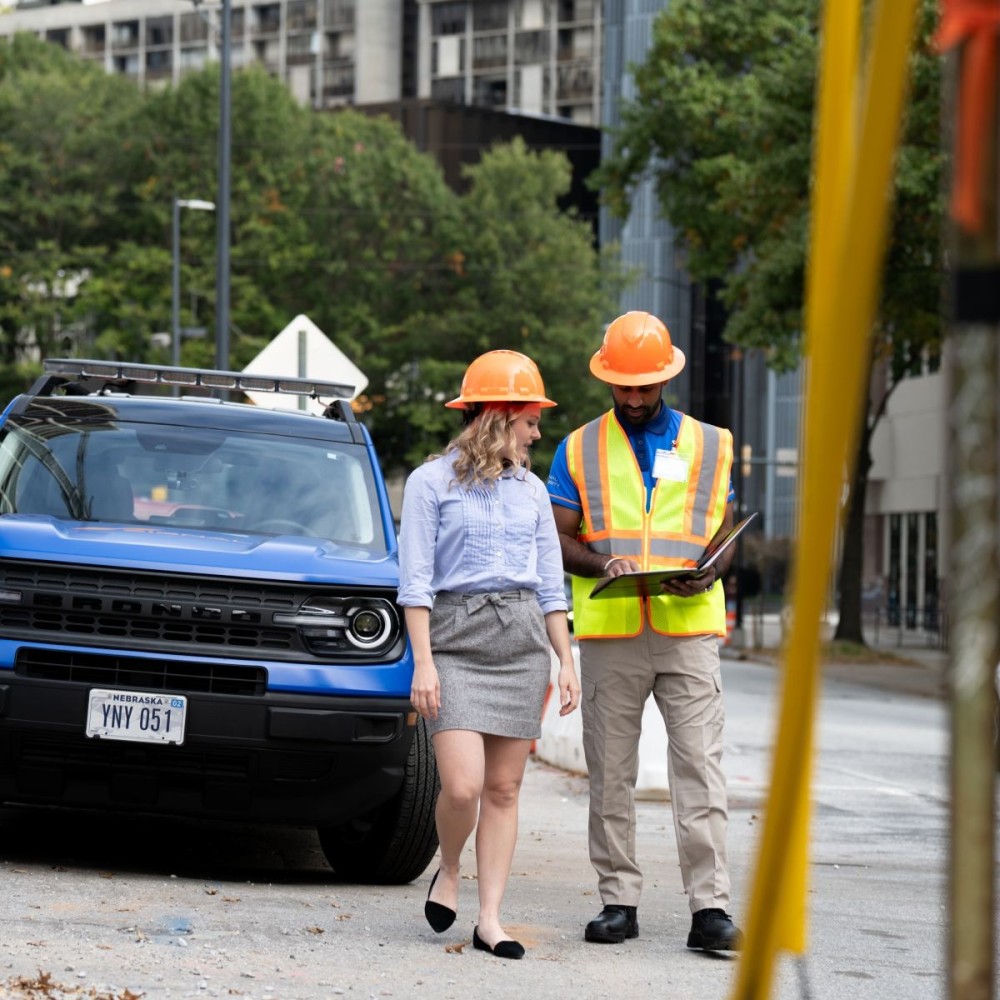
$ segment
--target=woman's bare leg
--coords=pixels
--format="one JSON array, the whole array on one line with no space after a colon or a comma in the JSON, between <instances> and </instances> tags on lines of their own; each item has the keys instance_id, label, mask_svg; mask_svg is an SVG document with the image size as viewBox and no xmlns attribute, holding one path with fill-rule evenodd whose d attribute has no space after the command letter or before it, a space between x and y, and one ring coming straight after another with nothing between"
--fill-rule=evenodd
<instances>
[{"instance_id":1,"label":"woman's bare leg","mask_svg":"<svg viewBox=\"0 0 1000 1000\"><path fill-rule=\"evenodd\" d=\"M478 932L480 937L492 947L500 941L510 939L500 924L500 909L510 871L517 836L519 795L531 741L484 734L485 768L476 840L479 898Z\"/></svg>"},{"instance_id":2,"label":"woman's bare leg","mask_svg":"<svg viewBox=\"0 0 1000 1000\"><path fill-rule=\"evenodd\" d=\"M436 807L436 823L440 847L440 872L429 899L457 911L461 854L477 822L484 781L485 765L484 738L481 734L465 730L446 730L433 735L433 740L441 786Z\"/></svg>"}]
</instances>

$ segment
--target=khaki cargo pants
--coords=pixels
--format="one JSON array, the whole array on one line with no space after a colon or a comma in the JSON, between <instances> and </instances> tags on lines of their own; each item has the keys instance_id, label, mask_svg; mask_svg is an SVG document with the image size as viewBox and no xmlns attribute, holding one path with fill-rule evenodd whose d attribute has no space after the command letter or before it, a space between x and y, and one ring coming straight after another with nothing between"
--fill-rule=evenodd
<instances>
[{"instance_id":1,"label":"khaki cargo pants","mask_svg":"<svg viewBox=\"0 0 1000 1000\"><path fill-rule=\"evenodd\" d=\"M724 718L718 641L715 636L667 637L648 630L630 639L592 639L580 641L583 737L590 787L589 832L590 859L599 878L599 891L603 904L638 906L643 878L636 861L635 788L638 770L638 749L644 705L651 693L665 722L668 739L668 773L680 869L692 912L708 907L728 908L730 887L726 850L728 815L726 785L721 766Z\"/></svg>"}]
</instances>

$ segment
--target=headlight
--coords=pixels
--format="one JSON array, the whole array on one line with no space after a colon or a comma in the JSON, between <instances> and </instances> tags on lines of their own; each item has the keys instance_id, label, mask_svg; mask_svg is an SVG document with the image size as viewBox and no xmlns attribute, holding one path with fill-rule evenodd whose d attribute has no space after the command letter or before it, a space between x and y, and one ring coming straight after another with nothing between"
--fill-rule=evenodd
<instances>
[{"instance_id":1,"label":"headlight","mask_svg":"<svg viewBox=\"0 0 1000 1000\"><path fill-rule=\"evenodd\" d=\"M317 597L307 601L294 613L279 613L274 615L273 624L297 627L305 647L316 656L341 659L345 654L388 654L401 639L402 631L399 615L393 603L385 598Z\"/></svg>"},{"instance_id":2,"label":"headlight","mask_svg":"<svg viewBox=\"0 0 1000 1000\"><path fill-rule=\"evenodd\" d=\"M357 610L353 615L349 615L348 639L353 642L361 648L369 648L380 643L391 630L392 626L391 618L385 608L372 608L364 607Z\"/></svg>"}]
</instances>

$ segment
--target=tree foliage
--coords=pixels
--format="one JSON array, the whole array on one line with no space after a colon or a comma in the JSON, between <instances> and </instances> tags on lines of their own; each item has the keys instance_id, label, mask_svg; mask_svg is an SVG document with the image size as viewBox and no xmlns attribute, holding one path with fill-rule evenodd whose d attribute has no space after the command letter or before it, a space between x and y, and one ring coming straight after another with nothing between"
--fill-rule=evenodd
<instances>
[{"instance_id":1,"label":"tree foliage","mask_svg":"<svg viewBox=\"0 0 1000 1000\"><path fill-rule=\"evenodd\" d=\"M814 105L819 47L820 0L672 0L656 21L652 46L635 73L636 98L625 107L614 150L595 176L613 210L625 215L637 181L652 174L663 212L682 233L690 273L698 280L718 282L728 314L724 338L745 348L760 348L777 371L796 367L800 357L807 255ZM939 124L940 64L931 44L937 4L923 0L919 30L911 59L911 98L896 167L895 206L871 361L888 363L890 390L926 351L937 354L941 332L940 299L942 194ZM853 634L840 636L860 641L861 537L871 434L888 398L881 390L871 395L850 502L851 509L841 566L841 620Z\"/></svg>"},{"instance_id":2,"label":"tree foliage","mask_svg":"<svg viewBox=\"0 0 1000 1000\"><path fill-rule=\"evenodd\" d=\"M464 368L477 353L494 348L519 348L535 358L559 407L546 421L539 465L544 467L560 433L591 415L598 402L585 369L621 281L618 270L595 250L591 227L556 204L569 188L569 163L561 153L531 154L520 142L494 148L471 171L467 195L450 190L435 159L416 150L394 122L348 110L320 114L297 104L284 86L257 67L232 76L230 367L242 368L295 316L304 312L366 373L371 383L357 407L377 438L386 466L407 468L441 447L458 429L455 414L440 404L457 393ZM176 87L141 93L130 83L34 38L19 36L0 46L0 354L7 362L66 353L167 363L171 349L151 335L171 329L172 199L217 200L219 75L217 65L186 75ZM216 217L212 212L180 210L181 327L207 327L208 337L182 342L182 364L214 367Z\"/></svg>"},{"instance_id":3,"label":"tree foliage","mask_svg":"<svg viewBox=\"0 0 1000 1000\"><path fill-rule=\"evenodd\" d=\"M415 440L408 427L415 418L436 435L443 423L455 433L454 419L436 412L442 400L455 396L466 364L481 352L503 348L519 350L535 359L549 394L560 406L544 413L543 438L534 450L540 466L546 467L561 436L608 403L606 391L588 375L587 361L600 342L603 323L615 303L622 277L608 254L602 258L593 250L591 226L557 207L571 184L567 158L552 152L531 153L520 140L491 148L478 164L465 169L471 188L457 203L457 249L440 279L447 309L421 312L416 324L397 345L396 370L421 386L418 396L394 388L386 400L387 433L402 433L408 438L406 450L412 463L428 442ZM426 361L428 343L439 345L432 363ZM416 361L416 367L404 368L407 358Z\"/></svg>"},{"instance_id":4,"label":"tree foliage","mask_svg":"<svg viewBox=\"0 0 1000 1000\"><path fill-rule=\"evenodd\" d=\"M729 317L725 335L732 343L765 349L774 368L794 368L799 358L807 242L814 102L818 56L819 0L673 0L656 22L652 47L636 74L636 99L625 108L613 155L605 161L595 178L612 208L625 215L635 183L652 171L663 212L683 234L689 270L697 280L720 280ZM925 0L921 28L911 61L911 99L904 140L897 161L896 206L880 315L881 348L924 347L939 337L940 222L941 218L939 115L940 66L931 46L936 4Z\"/></svg>"},{"instance_id":5,"label":"tree foliage","mask_svg":"<svg viewBox=\"0 0 1000 1000\"><path fill-rule=\"evenodd\" d=\"M0 314L0 357L8 366L17 363L31 343L44 355L60 349L65 337L78 329L84 318L76 294L81 277L108 244L116 228L117 211L123 187L116 169L117 136L139 103L137 91L124 80L107 75L92 63L67 58L66 54L29 36L16 36L0 46Z\"/></svg>"}]
</instances>

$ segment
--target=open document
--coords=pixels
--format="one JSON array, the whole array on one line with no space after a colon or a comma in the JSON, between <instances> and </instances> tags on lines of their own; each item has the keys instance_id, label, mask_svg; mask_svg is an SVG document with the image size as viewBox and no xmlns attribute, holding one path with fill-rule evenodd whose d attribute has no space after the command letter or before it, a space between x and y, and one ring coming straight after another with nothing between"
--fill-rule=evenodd
<instances>
[{"instance_id":1,"label":"open document","mask_svg":"<svg viewBox=\"0 0 1000 1000\"><path fill-rule=\"evenodd\" d=\"M590 594L591 598L634 596L646 597L659 595L661 591L660 584L668 580L687 577L697 578L711 568L721 555L731 547L742 532L757 516L756 510L743 519L722 537L707 547L695 566L677 569L663 569L625 573L614 577L604 577L597 582Z\"/></svg>"}]
</instances>

